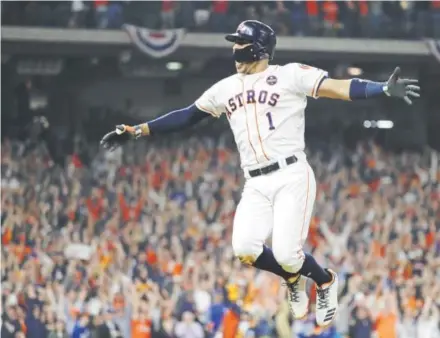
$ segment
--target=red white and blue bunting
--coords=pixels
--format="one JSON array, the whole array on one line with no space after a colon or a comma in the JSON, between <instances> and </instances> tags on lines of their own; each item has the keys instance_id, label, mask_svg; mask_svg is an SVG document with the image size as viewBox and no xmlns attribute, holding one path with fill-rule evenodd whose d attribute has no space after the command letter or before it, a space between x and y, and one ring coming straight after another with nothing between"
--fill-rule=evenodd
<instances>
[{"instance_id":1,"label":"red white and blue bunting","mask_svg":"<svg viewBox=\"0 0 440 338\"><path fill-rule=\"evenodd\" d=\"M181 29L153 30L146 28L125 24L123 28L128 34L133 44L142 52L153 58L163 58L175 52L183 40L185 35L185 29Z\"/></svg>"}]
</instances>

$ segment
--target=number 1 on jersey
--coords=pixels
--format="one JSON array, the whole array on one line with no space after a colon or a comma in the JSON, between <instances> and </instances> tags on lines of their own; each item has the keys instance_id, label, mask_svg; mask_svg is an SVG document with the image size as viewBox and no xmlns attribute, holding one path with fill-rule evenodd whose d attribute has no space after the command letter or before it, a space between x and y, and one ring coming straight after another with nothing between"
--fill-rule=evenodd
<instances>
[{"instance_id":1,"label":"number 1 on jersey","mask_svg":"<svg viewBox=\"0 0 440 338\"><path fill-rule=\"evenodd\" d=\"M272 116L270 112L268 112L267 111L266 116L268 120L269 126L269 130L274 130L275 128L273 124Z\"/></svg>"}]
</instances>

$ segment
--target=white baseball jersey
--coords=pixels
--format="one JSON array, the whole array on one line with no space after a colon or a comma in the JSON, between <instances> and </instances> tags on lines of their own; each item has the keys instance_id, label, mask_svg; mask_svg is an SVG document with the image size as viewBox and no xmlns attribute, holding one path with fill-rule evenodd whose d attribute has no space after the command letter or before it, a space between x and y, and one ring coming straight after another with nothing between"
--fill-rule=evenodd
<instances>
[{"instance_id":1,"label":"white baseball jersey","mask_svg":"<svg viewBox=\"0 0 440 338\"><path fill-rule=\"evenodd\" d=\"M317 98L317 89L320 83L328 73L320 69L296 63L291 63L283 66L271 65L263 72L247 75L237 73L218 82L206 91L202 95L195 103L199 109L217 117L225 113L229 121L239 151L242 169L254 169L296 154L303 154L305 145L304 139L305 119L304 115L307 102L307 96Z\"/></svg>"}]
</instances>

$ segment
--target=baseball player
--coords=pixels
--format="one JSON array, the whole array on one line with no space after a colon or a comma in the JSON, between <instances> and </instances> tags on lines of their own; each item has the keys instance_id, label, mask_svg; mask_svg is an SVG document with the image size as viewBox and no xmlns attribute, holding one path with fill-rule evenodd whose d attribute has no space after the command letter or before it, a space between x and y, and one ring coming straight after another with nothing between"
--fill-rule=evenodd
<instances>
[{"instance_id":1,"label":"baseball player","mask_svg":"<svg viewBox=\"0 0 440 338\"><path fill-rule=\"evenodd\" d=\"M207 117L220 118L224 113L229 122L237 145L246 182L234 219L232 245L236 256L244 263L275 274L284 279L288 287L289 302L294 318L303 318L308 312L308 298L305 288L306 278L311 278L317 285L316 319L319 326L328 326L335 317L338 306L338 277L334 271L321 267L311 255L302 250L307 236L316 193L316 183L314 173L307 161L304 149L305 110L308 97L316 98L321 97L345 100L358 100L386 96L400 98L411 104L411 98L419 97L417 80L399 79L400 69L396 68L387 82L375 82L359 79L336 80L329 77L327 71L294 62L284 65L268 65L275 55L276 33L268 26L258 21L249 20L241 23L235 33L226 35L226 40L231 42L237 73L217 82L188 107L171 112L161 117L136 126L120 125L103 137L101 144L107 149L112 149L133 138L176 131L190 126ZM267 239L272 232L272 249L264 245Z\"/></svg>"}]
</instances>

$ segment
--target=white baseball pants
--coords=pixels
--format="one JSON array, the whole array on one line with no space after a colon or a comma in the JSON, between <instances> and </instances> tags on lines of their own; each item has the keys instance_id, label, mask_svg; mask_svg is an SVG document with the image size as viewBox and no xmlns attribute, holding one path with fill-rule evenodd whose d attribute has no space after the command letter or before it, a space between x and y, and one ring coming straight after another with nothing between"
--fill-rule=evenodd
<instances>
[{"instance_id":1,"label":"white baseball pants","mask_svg":"<svg viewBox=\"0 0 440 338\"><path fill-rule=\"evenodd\" d=\"M302 267L304 260L303 246L307 236L316 195L316 184L314 172L306 160L299 161L269 174L247 179L244 188L241 199L236 211L233 228L232 244L235 255L243 262L249 264L255 261L262 252L264 244L272 232L272 249L276 260L287 272L297 273Z\"/></svg>"}]
</instances>

